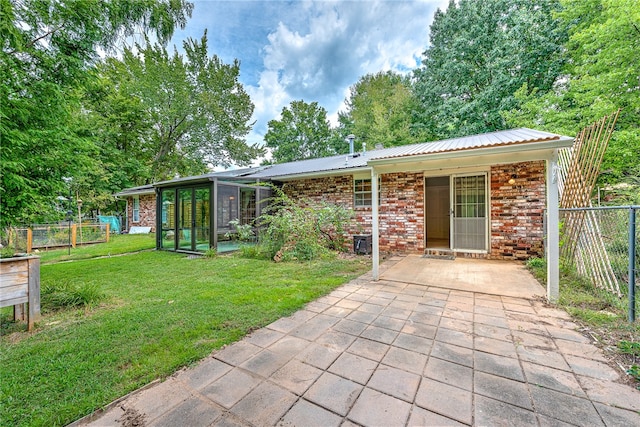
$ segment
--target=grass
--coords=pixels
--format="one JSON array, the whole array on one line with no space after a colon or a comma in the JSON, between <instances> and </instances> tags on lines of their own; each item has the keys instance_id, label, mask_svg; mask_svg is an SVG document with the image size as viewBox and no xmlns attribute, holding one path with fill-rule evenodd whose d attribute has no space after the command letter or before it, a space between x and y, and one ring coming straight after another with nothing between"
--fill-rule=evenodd
<instances>
[{"instance_id":1,"label":"grass","mask_svg":"<svg viewBox=\"0 0 640 427\"><path fill-rule=\"evenodd\" d=\"M155 234L135 234L131 235L111 235L109 243L89 244L72 248L70 257L68 248L43 251L36 253L41 259L42 264L64 261L87 259L106 256L111 256L151 249L155 248Z\"/></svg>"},{"instance_id":2,"label":"grass","mask_svg":"<svg viewBox=\"0 0 640 427\"><path fill-rule=\"evenodd\" d=\"M0 362L2 370L0 385L0 419L5 426L46 426L65 425L158 378L166 377L182 367L194 363L224 345L297 310L305 304L366 271L370 266L359 260L326 260L303 263L281 263L228 256L193 259L174 253L150 251L125 256L43 265L41 269L41 285L82 290L89 283L89 295L99 294L98 302L70 309L49 308L33 333L24 332L25 327L9 321L9 310L0 311L3 331L1 339Z\"/></svg>"},{"instance_id":3,"label":"grass","mask_svg":"<svg viewBox=\"0 0 640 427\"><path fill-rule=\"evenodd\" d=\"M618 297L596 287L586 279L580 276L573 270L561 265L561 271L558 306L564 309L595 339L600 342L602 347L609 352L614 352L610 356L620 365L625 367L630 376L640 382L640 371L637 365L640 355L638 348L640 341L640 322L628 323L628 299ZM536 278L542 283L546 283L546 263L540 259L534 259L529 261L527 265ZM635 384L640 388L640 383Z\"/></svg>"}]
</instances>

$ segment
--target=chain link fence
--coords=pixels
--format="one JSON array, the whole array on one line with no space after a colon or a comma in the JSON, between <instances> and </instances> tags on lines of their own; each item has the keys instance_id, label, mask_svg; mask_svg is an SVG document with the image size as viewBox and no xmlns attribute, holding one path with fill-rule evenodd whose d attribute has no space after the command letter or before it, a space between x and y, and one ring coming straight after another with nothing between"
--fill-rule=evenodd
<instances>
[{"instance_id":1,"label":"chain link fence","mask_svg":"<svg viewBox=\"0 0 640 427\"><path fill-rule=\"evenodd\" d=\"M579 274L587 278L597 287L608 291L621 298L629 298L629 320L635 320L635 296L637 288L640 287L640 228L636 224L640 206L621 206L619 207L603 207L560 209L561 230L562 261L574 267Z\"/></svg>"}]
</instances>

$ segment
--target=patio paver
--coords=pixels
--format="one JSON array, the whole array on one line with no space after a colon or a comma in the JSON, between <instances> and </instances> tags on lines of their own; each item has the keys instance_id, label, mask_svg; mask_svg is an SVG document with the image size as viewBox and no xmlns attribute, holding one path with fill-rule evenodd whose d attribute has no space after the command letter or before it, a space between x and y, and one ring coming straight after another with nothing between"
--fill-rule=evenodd
<instances>
[{"instance_id":1,"label":"patio paver","mask_svg":"<svg viewBox=\"0 0 640 427\"><path fill-rule=\"evenodd\" d=\"M640 425L640 391L619 382L624 374L606 363L603 353L581 334L565 312L545 305L532 297L521 296L522 290L502 295L489 292L478 277L491 278L484 264L481 275L459 287L444 288L443 280L418 284L415 279L403 281L399 270L375 283L368 274L350 282L289 317L277 321L216 352L193 367L179 371L167 380L151 385L78 422L77 426L118 426L124 421L123 414L136 414L145 426L191 425L196 426L331 426L528 425L551 426L576 425ZM388 264L406 266L409 258L394 259ZM443 276L454 280L460 274L443 271ZM517 287L523 272L519 270L512 286ZM437 267L445 270L455 265L450 261ZM474 271L465 260L466 271Z\"/></svg>"},{"instance_id":2,"label":"patio paver","mask_svg":"<svg viewBox=\"0 0 640 427\"><path fill-rule=\"evenodd\" d=\"M349 418L360 425L376 425L385 426L404 425L409 415L411 406L410 404L387 395L367 388L361 394L349 415Z\"/></svg>"}]
</instances>

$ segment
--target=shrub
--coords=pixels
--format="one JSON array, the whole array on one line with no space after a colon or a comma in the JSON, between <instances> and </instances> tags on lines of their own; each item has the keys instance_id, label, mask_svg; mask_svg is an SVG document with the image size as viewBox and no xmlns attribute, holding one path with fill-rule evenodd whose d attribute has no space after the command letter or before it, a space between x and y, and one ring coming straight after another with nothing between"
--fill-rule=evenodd
<instances>
[{"instance_id":1,"label":"shrub","mask_svg":"<svg viewBox=\"0 0 640 427\"><path fill-rule=\"evenodd\" d=\"M349 223L353 216L353 211L344 207L324 202L318 205L313 205L309 201L302 199L294 201L281 190L274 187L275 197L270 199L270 203L258 221L263 228L260 244L267 256L277 261L294 259L303 260L310 260L324 256L331 250L338 250L343 249L345 240L344 229L344 224Z\"/></svg>"},{"instance_id":2,"label":"shrub","mask_svg":"<svg viewBox=\"0 0 640 427\"><path fill-rule=\"evenodd\" d=\"M241 257L246 258L254 259L258 259L267 258L263 250L261 245L243 245L239 247Z\"/></svg>"},{"instance_id":3,"label":"shrub","mask_svg":"<svg viewBox=\"0 0 640 427\"><path fill-rule=\"evenodd\" d=\"M316 229L322 241L323 246L329 249L344 251L346 239L344 225L349 223L352 219L354 215L352 210L333 204L323 202L320 206L315 209L315 216L314 220Z\"/></svg>"},{"instance_id":4,"label":"shrub","mask_svg":"<svg viewBox=\"0 0 640 427\"><path fill-rule=\"evenodd\" d=\"M252 225L250 224L240 224L240 220L237 219L229 221L229 225L235 228L236 232L227 232L224 236L229 239L233 240L237 240L241 242L247 242L253 240L255 236Z\"/></svg>"}]
</instances>

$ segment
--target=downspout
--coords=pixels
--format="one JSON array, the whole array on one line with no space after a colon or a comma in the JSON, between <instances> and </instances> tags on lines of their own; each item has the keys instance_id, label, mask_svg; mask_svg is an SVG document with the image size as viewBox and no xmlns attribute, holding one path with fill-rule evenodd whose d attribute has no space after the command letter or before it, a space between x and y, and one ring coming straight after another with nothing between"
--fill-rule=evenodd
<instances>
[{"instance_id":1,"label":"downspout","mask_svg":"<svg viewBox=\"0 0 640 427\"><path fill-rule=\"evenodd\" d=\"M373 166L371 170L372 207L372 276L374 281L379 281L379 211L378 188L378 173Z\"/></svg>"},{"instance_id":2,"label":"downspout","mask_svg":"<svg viewBox=\"0 0 640 427\"><path fill-rule=\"evenodd\" d=\"M551 302L557 302L559 295L559 201L558 178L558 150L555 149L550 159L546 161L546 169L547 227L547 249L546 253L547 265L547 299Z\"/></svg>"}]
</instances>

